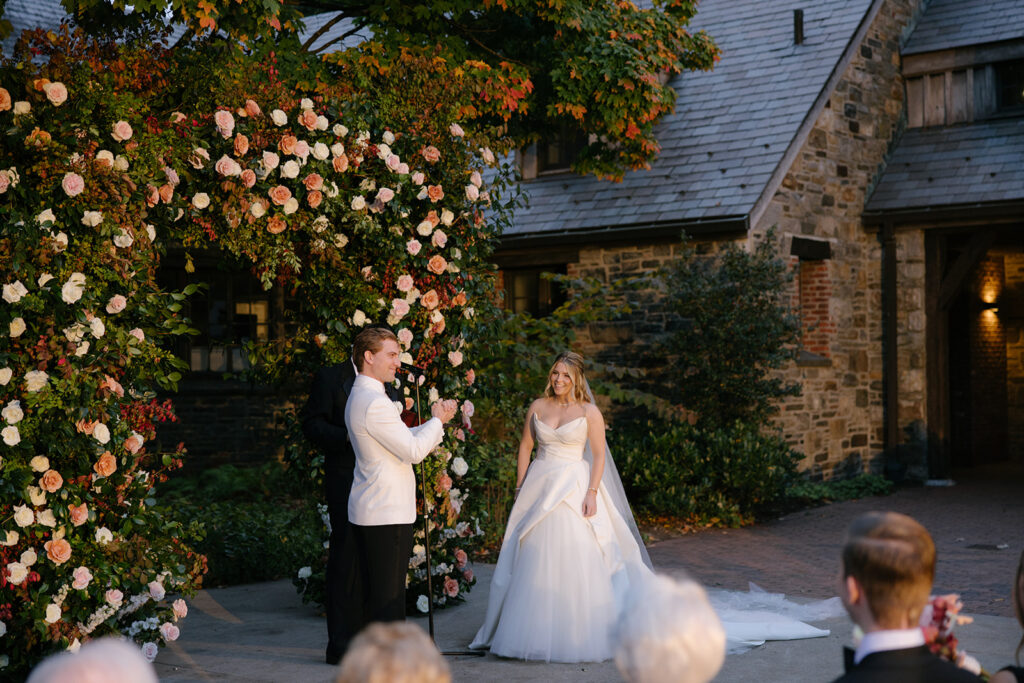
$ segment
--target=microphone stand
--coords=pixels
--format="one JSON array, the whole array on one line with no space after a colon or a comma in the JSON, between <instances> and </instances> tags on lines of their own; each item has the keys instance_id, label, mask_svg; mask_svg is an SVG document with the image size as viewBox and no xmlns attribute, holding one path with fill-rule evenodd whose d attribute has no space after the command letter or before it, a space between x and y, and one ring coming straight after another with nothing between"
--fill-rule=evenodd
<instances>
[{"instance_id":1,"label":"microphone stand","mask_svg":"<svg viewBox=\"0 0 1024 683\"><path fill-rule=\"evenodd\" d=\"M427 575L428 603L428 629L431 640L436 644L433 609L432 572L429 520L427 504L425 468L424 463L419 463L421 496L423 500L423 522L425 557L425 563ZM422 424L422 419L420 389L420 379L424 376L422 370L415 366L403 365L413 379L416 387L416 412L418 424ZM481 650L465 650L461 651L441 651L442 656L485 656L485 652Z\"/></svg>"}]
</instances>

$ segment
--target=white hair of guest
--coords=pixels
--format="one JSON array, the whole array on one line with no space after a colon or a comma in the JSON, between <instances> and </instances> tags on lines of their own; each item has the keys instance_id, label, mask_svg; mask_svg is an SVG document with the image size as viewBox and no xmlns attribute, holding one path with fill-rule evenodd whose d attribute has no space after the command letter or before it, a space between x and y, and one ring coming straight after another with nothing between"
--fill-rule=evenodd
<instances>
[{"instance_id":1,"label":"white hair of guest","mask_svg":"<svg viewBox=\"0 0 1024 683\"><path fill-rule=\"evenodd\" d=\"M690 578L675 579L662 575L656 575L641 582L629 597L628 604L618 622L616 664L623 677L631 683L705 683L715 677L724 662L726 641L725 631L703 588Z\"/></svg>"},{"instance_id":2,"label":"white hair of guest","mask_svg":"<svg viewBox=\"0 0 1024 683\"><path fill-rule=\"evenodd\" d=\"M146 683L158 683L158 678L152 666L146 659L138 645L130 641L113 637L106 637L86 642L76 653L67 652L51 655L34 668L26 683Z\"/></svg>"}]
</instances>

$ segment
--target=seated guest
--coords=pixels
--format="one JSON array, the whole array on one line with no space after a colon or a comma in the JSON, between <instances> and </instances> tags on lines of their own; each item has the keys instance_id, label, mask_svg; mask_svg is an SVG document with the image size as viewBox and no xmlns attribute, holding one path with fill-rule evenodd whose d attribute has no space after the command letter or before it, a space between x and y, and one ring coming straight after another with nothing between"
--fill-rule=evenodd
<instances>
[{"instance_id":1,"label":"seated guest","mask_svg":"<svg viewBox=\"0 0 1024 683\"><path fill-rule=\"evenodd\" d=\"M47 657L33 669L26 683L158 683L158 679L152 666L147 660L138 645L130 641L111 637L107 637L86 642L76 653L64 652Z\"/></svg>"},{"instance_id":2,"label":"seated guest","mask_svg":"<svg viewBox=\"0 0 1024 683\"><path fill-rule=\"evenodd\" d=\"M725 655L726 634L702 587L691 579L674 580L664 575L657 575L641 583L639 590L631 594L629 604L617 622L618 644L615 661L620 672L629 683L705 683L713 678L722 666Z\"/></svg>"},{"instance_id":3,"label":"seated guest","mask_svg":"<svg viewBox=\"0 0 1024 683\"><path fill-rule=\"evenodd\" d=\"M921 612L929 598L934 577L936 554L933 540L923 526L908 516L891 512L871 512L858 517L850 527L842 555L842 570L839 593L844 605L852 620L865 633L844 673L835 683L907 683L911 682L948 683L977 683L980 679L931 653L925 644L924 635L918 625Z\"/></svg>"},{"instance_id":4,"label":"seated guest","mask_svg":"<svg viewBox=\"0 0 1024 683\"><path fill-rule=\"evenodd\" d=\"M1024 552L1022 552L1019 562L1012 591L1013 605L1018 622L1024 627ZM1024 647L1024 637L1022 637L1015 654L1015 660L1018 666L1006 667L995 674L989 679L991 683L1024 683L1024 667L1020 667L1020 657L1021 651Z\"/></svg>"},{"instance_id":5,"label":"seated guest","mask_svg":"<svg viewBox=\"0 0 1024 683\"><path fill-rule=\"evenodd\" d=\"M405 622L382 622L370 624L353 639L344 657L341 661L336 683L450 683L451 677L449 667L427 634L416 625Z\"/></svg>"}]
</instances>

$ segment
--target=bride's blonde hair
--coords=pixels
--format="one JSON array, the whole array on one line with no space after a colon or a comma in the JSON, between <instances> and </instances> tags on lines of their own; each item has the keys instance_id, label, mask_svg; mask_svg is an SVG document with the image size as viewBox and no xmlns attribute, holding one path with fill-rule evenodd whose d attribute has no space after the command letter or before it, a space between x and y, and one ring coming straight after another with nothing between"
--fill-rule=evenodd
<instances>
[{"instance_id":1,"label":"bride's blonde hair","mask_svg":"<svg viewBox=\"0 0 1024 683\"><path fill-rule=\"evenodd\" d=\"M592 402L587 381L584 374L584 367L583 358L580 354L570 351L565 351L558 355L549 370L547 383L544 392L544 397L555 398L555 394L551 384L551 375L558 363L564 364L572 381L572 399L577 402L582 403Z\"/></svg>"}]
</instances>

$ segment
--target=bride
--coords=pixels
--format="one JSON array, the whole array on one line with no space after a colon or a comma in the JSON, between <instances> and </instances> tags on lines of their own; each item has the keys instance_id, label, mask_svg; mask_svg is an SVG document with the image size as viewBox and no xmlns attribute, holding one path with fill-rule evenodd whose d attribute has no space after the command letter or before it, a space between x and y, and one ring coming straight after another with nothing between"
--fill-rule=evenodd
<instances>
[{"instance_id":1,"label":"bride","mask_svg":"<svg viewBox=\"0 0 1024 683\"><path fill-rule=\"evenodd\" d=\"M561 662L603 661L615 656L615 630L628 596L639 595L655 576L606 443L604 420L594 401L583 372L583 357L573 352L562 352L553 363L543 397L534 401L528 410L518 451L516 495L491 584L486 617L469 648L485 648L502 657ZM753 620L741 614L737 624L719 608L732 652L763 642L757 631L771 632L773 638L808 637L828 634L784 616L767 615L762 601ZM530 457L536 443L538 456L531 462ZM783 600L781 610L793 607ZM760 629L756 621L768 621ZM744 610L728 609L730 615Z\"/></svg>"}]
</instances>

